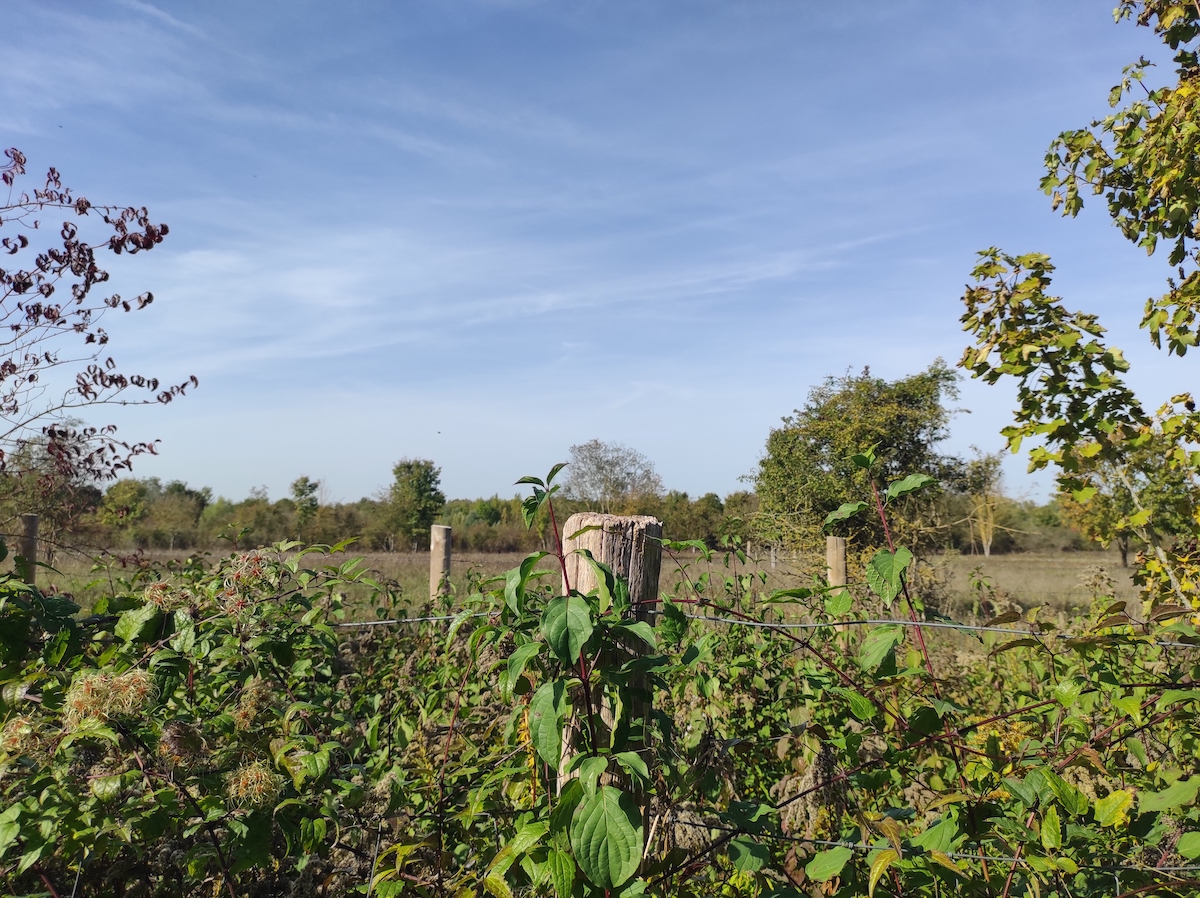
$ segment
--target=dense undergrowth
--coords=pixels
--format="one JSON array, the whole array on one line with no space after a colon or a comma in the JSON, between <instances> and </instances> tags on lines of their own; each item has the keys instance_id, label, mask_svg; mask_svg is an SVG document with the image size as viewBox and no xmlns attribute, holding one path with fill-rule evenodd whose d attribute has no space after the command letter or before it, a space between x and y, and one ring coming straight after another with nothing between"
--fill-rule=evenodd
<instances>
[{"instance_id":1,"label":"dense undergrowth","mask_svg":"<svg viewBox=\"0 0 1200 898\"><path fill-rule=\"evenodd\" d=\"M693 577L681 562L677 587L645 622L623 582L594 562L601 587L584 595L535 570L537 559L444 605L397 610L387 592L329 550L285 545L171 569L139 571L85 618L67 596L42 594L14 579L0 581L0 871L6 893L23 896L314 895L674 896L1195 894L1198 885L1200 757L1195 720L1197 641L1191 610L1148 592L1145 609L1112 602L1100 583L1091 612L1062 630L1032 610L991 621L996 632L952 629L908 587L908 550L884 548L868 564L869 595L804 584L751 607L747 575ZM346 591L374 591L380 615L453 619L340 629ZM843 515L886 510L926 483L907 477ZM533 480L531 507L546 506L554 487Z\"/></svg>"}]
</instances>

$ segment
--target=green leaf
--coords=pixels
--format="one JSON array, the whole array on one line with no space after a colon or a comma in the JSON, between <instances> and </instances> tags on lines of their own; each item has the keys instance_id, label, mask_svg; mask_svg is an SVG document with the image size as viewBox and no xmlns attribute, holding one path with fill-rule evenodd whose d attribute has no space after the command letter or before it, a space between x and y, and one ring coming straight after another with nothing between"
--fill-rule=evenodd
<instances>
[{"instance_id":1,"label":"green leaf","mask_svg":"<svg viewBox=\"0 0 1200 898\"><path fill-rule=\"evenodd\" d=\"M653 629L646 621L623 621L614 628L614 629L630 633L648 645L653 649L657 648Z\"/></svg>"},{"instance_id":2,"label":"green leaf","mask_svg":"<svg viewBox=\"0 0 1200 898\"><path fill-rule=\"evenodd\" d=\"M886 492L886 501L890 502L899 497L921 490L930 485L938 482L936 478L925 474L911 474L901 480L891 483Z\"/></svg>"},{"instance_id":3,"label":"green leaf","mask_svg":"<svg viewBox=\"0 0 1200 898\"><path fill-rule=\"evenodd\" d=\"M768 864L770 860L770 852L767 846L761 844L746 836L738 836L730 841L728 847L729 857L737 871L748 873L756 872Z\"/></svg>"},{"instance_id":4,"label":"green leaf","mask_svg":"<svg viewBox=\"0 0 1200 898\"><path fill-rule=\"evenodd\" d=\"M595 797L601 775L608 770L608 758L601 756L591 756L585 758L579 767L579 778L582 785L587 799L591 799Z\"/></svg>"},{"instance_id":5,"label":"green leaf","mask_svg":"<svg viewBox=\"0 0 1200 898\"><path fill-rule=\"evenodd\" d=\"M585 600L577 595L555 597L547 606L542 619L541 628L552 650L564 664L574 665L579 658L583 647L592 634L593 628L590 610Z\"/></svg>"},{"instance_id":6,"label":"green leaf","mask_svg":"<svg viewBox=\"0 0 1200 898\"><path fill-rule=\"evenodd\" d=\"M854 852L850 848L840 846L821 851L812 858L805 867L805 872L807 876L817 882L825 882L838 875L853 856Z\"/></svg>"},{"instance_id":7,"label":"green leaf","mask_svg":"<svg viewBox=\"0 0 1200 898\"><path fill-rule=\"evenodd\" d=\"M884 625L872 629L863 642L859 650L859 664L862 670L870 672L877 670L897 645L903 638L903 628L896 625Z\"/></svg>"},{"instance_id":8,"label":"green leaf","mask_svg":"<svg viewBox=\"0 0 1200 898\"><path fill-rule=\"evenodd\" d=\"M870 700L857 691L846 687L836 687L834 691L843 696L848 700L852 714L862 722L867 722L875 716L877 708Z\"/></svg>"},{"instance_id":9,"label":"green leaf","mask_svg":"<svg viewBox=\"0 0 1200 898\"><path fill-rule=\"evenodd\" d=\"M823 527L828 528L835 523L852 518L868 507L868 503L861 501L856 502L843 503L836 511L830 513L825 519Z\"/></svg>"},{"instance_id":10,"label":"green leaf","mask_svg":"<svg viewBox=\"0 0 1200 898\"><path fill-rule=\"evenodd\" d=\"M834 618L841 618L851 610L852 606L852 597L849 591L843 588L840 588L826 596L825 601L825 609L827 614Z\"/></svg>"},{"instance_id":11,"label":"green leaf","mask_svg":"<svg viewBox=\"0 0 1200 898\"><path fill-rule=\"evenodd\" d=\"M552 883L559 898L570 898L574 884L576 869L575 861L568 852L555 848L551 848L547 859Z\"/></svg>"},{"instance_id":12,"label":"green leaf","mask_svg":"<svg viewBox=\"0 0 1200 898\"><path fill-rule=\"evenodd\" d=\"M1106 797L1095 802L1094 809L1097 822L1104 827L1123 825L1127 820L1128 814L1133 802L1133 795L1126 790L1115 790Z\"/></svg>"},{"instance_id":13,"label":"green leaf","mask_svg":"<svg viewBox=\"0 0 1200 898\"><path fill-rule=\"evenodd\" d=\"M899 852L890 848L879 853L871 864L870 869L868 895L873 898L874 890L879 880L883 876L890 865L899 858Z\"/></svg>"},{"instance_id":14,"label":"green leaf","mask_svg":"<svg viewBox=\"0 0 1200 898\"><path fill-rule=\"evenodd\" d=\"M0 858L4 855L8 848L18 840L21 828L18 822L22 809L21 805L13 804L0 815Z\"/></svg>"},{"instance_id":15,"label":"green leaf","mask_svg":"<svg viewBox=\"0 0 1200 898\"><path fill-rule=\"evenodd\" d=\"M1187 779L1180 779L1165 789L1154 793L1143 793L1139 800L1139 808L1143 813L1168 811L1194 802L1200 787L1200 776L1194 776Z\"/></svg>"},{"instance_id":16,"label":"green leaf","mask_svg":"<svg viewBox=\"0 0 1200 898\"><path fill-rule=\"evenodd\" d=\"M140 607L129 610L122 614L114 630L114 634L119 638L127 642L132 642L139 639L146 640L152 638L157 626L161 621L161 611L152 603L147 603Z\"/></svg>"},{"instance_id":17,"label":"green leaf","mask_svg":"<svg viewBox=\"0 0 1200 898\"><path fill-rule=\"evenodd\" d=\"M574 813L570 828L570 841L578 866L590 882L603 889L617 888L634 876L640 864L643 850L643 834L641 813L632 796L612 786L602 786L594 797L584 799Z\"/></svg>"},{"instance_id":18,"label":"green leaf","mask_svg":"<svg viewBox=\"0 0 1200 898\"><path fill-rule=\"evenodd\" d=\"M599 614L605 614L612 605L616 588L616 577L611 567L597 560L588 549L579 549L575 552L582 556L592 570L597 583L596 595L599 601Z\"/></svg>"},{"instance_id":19,"label":"green leaf","mask_svg":"<svg viewBox=\"0 0 1200 898\"><path fill-rule=\"evenodd\" d=\"M566 684L564 680L560 679L545 683L534 693L529 706L529 723L531 740L537 753L544 762L557 769L562 751L562 729L568 708Z\"/></svg>"},{"instance_id":20,"label":"green leaf","mask_svg":"<svg viewBox=\"0 0 1200 898\"><path fill-rule=\"evenodd\" d=\"M534 642L517 647L509 657L507 667L510 684L514 683L523 673L529 661L543 651L545 644Z\"/></svg>"},{"instance_id":21,"label":"green leaf","mask_svg":"<svg viewBox=\"0 0 1200 898\"><path fill-rule=\"evenodd\" d=\"M900 547L894 554L887 550L880 550L869 562L866 571L867 585L889 606L902 590L904 574L913 558L912 554L906 547Z\"/></svg>"},{"instance_id":22,"label":"green leaf","mask_svg":"<svg viewBox=\"0 0 1200 898\"><path fill-rule=\"evenodd\" d=\"M1056 851L1061 847L1062 841L1061 826L1056 806L1052 804L1044 813L1040 836L1042 845L1048 852Z\"/></svg>"},{"instance_id":23,"label":"green leaf","mask_svg":"<svg viewBox=\"0 0 1200 898\"><path fill-rule=\"evenodd\" d=\"M549 553L543 552L534 552L524 558L518 567L512 569L507 572L504 594L506 604L513 613L518 615L522 613L524 604L525 587L537 563Z\"/></svg>"},{"instance_id":24,"label":"green leaf","mask_svg":"<svg viewBox=\"0 0 1200 898\"><path fill-rule=\"evenodd\" d=\"M631 774L648 781L650 775L649 770L645 762L639 754L635 751L625 751L613 755L613 759L624 769Z\"/></svg>"},{"instance_id":25,"label":"green leaf","mask_svg":"<svg viewBox=\"0 0 1200 898\"><path fill-rule=\"evenodd\" d=\"M94 796L102 801L111 801L120 795L122 784L122 779L120 775L97 776L90 780L90 791Z\"/></svg>"},{"instance_id":26,"label":"green leaf","mask_svg":"<svg viewBox=\"0 0 1200 898\"><path fill-rule=\"evenodd\" d=\"M1180 837L1176 845L1176 851L1182 856L1190 860L1200 856L1200 832L1186 832Z\"/></svg>"},{"instance_id":27,"label":"green leaf","mask_svg":"<svg viewBox=\"0 0 1200 898\"><path fill-rule=\"evenodd\" d=\"M666 645L678 645L685 638L689 624L689 620L679 606L669 601L663 601L660 614L657 621L656 627Z\"/></svg>"}]
</instances>

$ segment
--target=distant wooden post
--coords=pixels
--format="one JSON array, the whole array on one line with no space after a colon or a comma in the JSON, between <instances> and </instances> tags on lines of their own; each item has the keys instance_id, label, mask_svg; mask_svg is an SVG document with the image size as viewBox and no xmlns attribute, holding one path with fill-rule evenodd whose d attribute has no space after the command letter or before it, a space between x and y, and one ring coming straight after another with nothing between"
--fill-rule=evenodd
<instances>
[{"instance_id":1,"label":"distant wooden post","mask_svg":"<svg viewBox=\"0 0 1200 898\"><path fill-rule=\"evenodd\" d=\"M656 609L661 561L661 523L651 516L620 516L597 513L576 513L569 518L563 528L564 552L570 553L577 549L588 549L595 559L609 566L616 576L628 581L632 605L630 617L649 623ZM651 713L651 695L647 677L639 676L629 680L630 718L642 720L642 732L631 737L629 750L644 751ZM565 567L572 588L586 594L598 587L597 579L586 559L577 554L567 554ZM604 701L599 708L600 725L605 729L600 738L611 732L615 720L612 705ZM569 760L572 735L581 722L573 719L564 735L562 771ZM644 654L646 646L635 638L623 643L622 649L629 656ZM620 782L622 778L606 775L606 781ZM598 528L580 533L589 526Z\"/></svg>"},{"instance_id":2,"label":"distant wooden post","mask_svg":"<svg viewBox=\"0 0 1200 898\"><path fill-rule=\"evenodd\" d=\"M442 525L432 525L431 530L430 571L430 597L433 601L448 592L451 563L451 527Z\"/></svg>"},{"instance_id":3,"label":"distant wooden post","mask_svg":"<svg viewBox=\"0 0 1200 898\"><path fill-rule=\"evenodd\" d=\"M39 516L35 514L24 514L20 516L23 531L18 543L18 552L15 562L17 572L24 582L31 585L35 584L38 547L38 532Z\"/></svg>"},{"instance_id":4,"label":"distant wooden post","mask_svg":"<svg viewBox=\"0 0 1200 898\"><path fill-rule=\"evenodd\" d=\"M830 586L845 586L847 582L846 539L841 537L827 536L826 541L826 563L827 579Z\"/></svg>"}]
</instances>

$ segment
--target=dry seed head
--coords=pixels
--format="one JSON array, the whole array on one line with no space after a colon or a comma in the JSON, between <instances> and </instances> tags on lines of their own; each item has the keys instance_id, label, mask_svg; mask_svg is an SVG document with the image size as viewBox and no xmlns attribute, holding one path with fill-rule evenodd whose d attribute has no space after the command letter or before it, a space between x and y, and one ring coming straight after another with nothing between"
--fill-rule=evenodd
<instances>
[{"instance_id":1,"label":"dry seed head","mask_svg":"<svg viewBox=\"0 0 1200 898\"><path fill-rule=\"evenodd\" d=\"M127 716L141 709L154 693L153 679L148 671L138 668L133 668L110 680L108 686L111 705L109 714Z\"/></svg>"},{"instance_id":2,"label":"dry seed head","mask_svg":"<svg viewBox=\"0 0 1200 898\"><path fill-rule=\"evenodd\" d=\"M230 798L235 804L245 807L260 807L271 803L280 792L283 781L281 777L273 772L265 762L261 760L242 765L227 776L227 787Z\"/></svg>"},{"instance_id":3,"label":"dry seed head","mask_svg":"<svg viewBox=\"0 0 1200 898\"><path fill-rule=\"evenodd\" d=\"M195 761L202 755L205 749L205 742L199 731L193 727L180 721L175 720L168 723L164 728L158 744L158 752L172 764L178 766Z\"/></svg>"},{"instance_id":4,"label":"dry seed head","mask_svg":"<svg viewBox=\"0 0 1200 898\"><path fill-rule=\"evenodd\" d=\"M32 719L23 715L18 715L9 719L0 730L0 752L16 756L36 754L41 742L40 736Z\"/></svg>"},{"instance_id":5,"label":"dry seed head","mask_svg":"<svg viewBox=\"0 0 1200 898\"><path fill-rule=\"evenodd\" d=\"M158 581L147 587L144 592L144 597L146 601L153 604L165 613L189 605L192 598L185 591L172 589L171 585L165 581Z\"/></svg>"},{"instance_id":6,"label":"dry seed head","mask_svg":"<svg viewBox=\"0 0 1200 898\"><path fill-rule=\"evenodd\" d=\"M111 680L107 675L97 672L87 672L76 675L65 697L63 715L64 726L70 727L90 719L101 721L107 720L111 706Z\"/></svg>"}]
</instances>

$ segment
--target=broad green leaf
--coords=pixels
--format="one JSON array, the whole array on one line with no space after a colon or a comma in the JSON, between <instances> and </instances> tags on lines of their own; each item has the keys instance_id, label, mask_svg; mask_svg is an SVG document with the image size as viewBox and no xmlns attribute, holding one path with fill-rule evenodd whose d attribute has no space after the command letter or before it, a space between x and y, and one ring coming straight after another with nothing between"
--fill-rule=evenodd
<instances>
[{"instance_id":1,"label":"broad green leaf","mask_svg":"<svg viewBox=\"0 0 1200 898\"><path fill-rule=\"evenodd\" d=\"M643 848L643 834L641 812L630 794L611 786L602 786L594 797L586 798L575 811L570 825L570 841L576 861L584 875L595 885L604 889L617 888L634 876L640 864Z\"/></svg>"},{"instance_id":2,"label":"broad green leaf","mask_svg":"<svg viewBox=\"0 0 1200 898\"><path fill-rule=\"evenodd\" d=\"M94 796L102 801L110 801L116 798L121 793L122 779L120 775L97 776L90 780L90 790Z\"/></svg>"},{"instance_id":3,"label":"broad green leaf","mask_svg":"<svg viewBox=\"0 0 1200 898\"><path fill-rule=\"evenodd\" d=\"M645 780L649 779L649 770L645 762L639 754L635 751L625 751L613 755L613 759L624 769L630 773Z\"/></svg>"},{"instance_id":4,"label":"broad green leaf","mask_svg":"<svg viewBox=\"0 0 1200 898\"><path fill-rule=\"evenodd\" d=\"M657 648L654 636L654 630L646 621L623 621L615 627L616 630L628 632L647 644L653 649Z\"/></svg>"},{"instance_id":5,"label":"broad green leaf","mask_svg":"<svg viewBox=\"0 0 1200 898\"><path fill-rule=\"evenodd\" d=\"M1042 845L1048 852L1056 851L1061 847L1062 841L1061 826L1056 806L1051 804L1044 813L1040 836Z\"/></svg>"},{"instance_id":6,"label":"broad green leaf","mask_svg":"<svg viewBox=\"0 0 1200 898\"><path fill-rule=\"evenodd\" d=\"M1195 801L1200 785L1200 776L1194 776L1186 779L1180 779L1165 789L1154 793L1143 793L1139 799L1139 807L1142 812L1159 812L1172 810L1178 807L1191 804Z\"/></svg>"},{"instance_id":7,"label":"broad green leaf","mask_svg":"<svg viewBox=\"0 0 1200 898\"><path fill-rule=\"evenodd\" d=\"M541 628L552 650L564 664L573 665L578 661L583 647L592 634L593 626L589 607L584 599L577 595L555 597L547 606L542 619Z\"/></svg>"},{"instance_id":8,"label":"broad green leaf","mask_svg":"<svg viewBox=\"0 0 1200 898\"><path fill-rule=\"evenodd\" d=\"M826 882L841 872L854 853L850 848L839 846L818 852L808 863L805 867L805 872L807 876L817 882Z\"/></svg>"},{"instance_id":9,"label":"broad green leaf","mask_svg":"<svg viewBox=\"0 0 1200 898\"><path fill-rule=\"evenodd\" d=\"M595 797L601 775L608 769L608 758L601 756L591 756L585 758L579 766L579 779L584 789L586 798L590 799Z\"/></svg>"},{"instance_id":10,"label":"broad green leaf","mask_svg":"<svg viewBox=\"0 0 1200 898\"><path fill-rule=\"evenodd\" d=\"M889 848L879 853L871 864L870 869L868 895L873 897L874 890L879 880L885 873L890 865L899 858L899 853L894 849Z\"/></svg>"},{"instance_id":11,"label":"broad green leaf","mask_svg":"<svg viewBox=\"0 0 1200 898\"><path fill-rule=\"evenodd\" d=\"M485 876L483 884L486 891L495 898L514 898L514 894L504 878L503 873L497 870L490 870Z\"/></svg>"},{"instance_id":12,"label":"broad green leaf","mask_svg":"<svg viewBox=\"0 0 1200 898\"><path fill-rule=\"evenodd\" d=\"M1070 679L1065 679L1056 685L1053 691L1053 698L1065 708L1070 708L1080 696L1085 683L1081 677L1075 677Z\"/></svg>"},{"instance_id":13,"label":"broad green leaf","mask_svg":"<svg viewBox=\"0 0 1200 898\"><path fill-rule=\"evenodd\" d=\"M689 624L689 620L679 606L669 601L664 600L661 605L661 610L656 625L656 630L660 633L665 644L670 645L678 645L686 635Z\"/></svg>"},{"instance_id":14,"label":"broad green leaf","mask_svg":"<svg viewBox=\"0 0 1200 898\"><path fill-rule=\"evenodd\" d=\"M543 651L544 643L533 642L517 647L509 657L507 667L510 683L515 683L524 671L529 661Z\"/></svg>"},{"instance_id":15,"label":"broad green leaf","mask_svg":"<svg viewBox=\"0 0 1200 898\"><path fill-rule=\"evenodd\" d=\"M845 589L838 589L828 594L825 600L825 609L827 614L834 618L841 618L851 610L852 606L852 597L849 591Z\"/></svg>"},{"instance_id":16,"label":"broad green leaf","mask_svg":"<svg viewBox=\"0 0 1200 898\"><path fill-rule=\"evenodd\" d=\"M865 671L871 672L877 670L903 637L903 627L892 625L884 625L872 629L863 642L859 650L859 666Z\"/></svg>"},{"instance_id":17,"label":"broad green leaf","mask_svg":"<svg viewBox=\"0 0 1200 898\"><path fill-rule=\"evenodd\" d=\"M529 720L530 736L536 751L543 761L555 768L559 765L562 746L562 727L568 710L567 693L565 681L560 679L545 683L534 693L529 705Z\"/></svg>"},{"instance_id":18,"label":"broad green leaf","mask_svg":"<svg viewBox=\"0 0 1200 898\"><path fill-rule=\"evenodd\" d=\"M868 503L861 501L856 502L843 503L836 511L830 513L825 519L823 527L827 528L834 523L852 518L868 507Z\"/></svg>"},{"instance_id":19,"label":"broad green leaf","mask_svg":"<svg viewBox=\"0 0 1200 898\"><path fill-rule=\"evenodd\" d=\"M730 841L728 847L729 857L737 871L752 873L762 869L770 860L770 852L767 846L761 844L746 836L738 836Z\"/></svg>"},{"instance_id":20,"label":"broad green leaf","mask_svg":"<svg viewBox=\"0 0 1200 898\"><path fill-rule=\"evenodd\" d=\"M18 822L22 809L20 804L13 804L0 815L0 858L4 855L8 848L17 841L21 828Z\"/></svg>"},{"instance_id":21,"label":"broad green leaf","mask_svg":"<svg viewBox=\"0 0 1200 898\"><path fill-rule=\"evenodd\" d=\"M597 560L588 549L580 549L575 551L583 557L592 570L597 582L597 589L596 594L599 601L599 614L605 614L613 604L614 595L616 591L616 577L611 567Z\"/></svg>"},{"instance_id":22,"label":"broad green leaf","mask_svg":"<svg viewBox=\"0 0 1200 898\"><path fill-rule=\"evenodd\" d=\"M559 898L570 898L575 880L576 866L575 862L569 853L556 848L550 848L547 860L550 870L550 877Z\"/></svg>"},{"instance_id":23,"label":"broad green leaf","mask_svg":"<svg viewBox=\"0 0 1200 898\"><path fill-rule=\"evenodd\" d=\"M1200 832L1186 832L1180 837L1176 845L1176 851L1182 856L1190 860L1200 856Z\"/></svg>"},{"instance_id":24,"label":"broad green leaf","mask_svg":"<svg viewBox=\"0 0 1200 898\"><path fill-rule=\"evenodd\" d=\"M937 484L937 478L924 474L911 474L901 480L896 481L890 484L886 493L886 498L888 502L900 497L920 490L932 484Z\"/></svg>"},{"instance_id":25,"label":"broad green leaf","mask_svg":"<svg viewBox=\"0 0 1200 898\"><path fill-rule=\"evenodd\" d=\"M866 576L868 585L874 593L884 600L885 604L889 606L902 591L904 573L914 557L906 547L899 547L894 554L887 550L881 550L867 563Z\"/></svg>"},{"instance_id":26,"label":"broad green leaf","mask_svg":"<svg viewBox=\"0 0 1200 898\"><path fill-rule=\"evenodd\" d=\"M839 694L845 696L850 705L851 713L861 721L866 722L872 719L875 715L877 710L875 705L863 695L855 690L844 687L837 687L835 691Z\"/></svg>"},{"instance_id":27,"label":"broad green leaf","mask_svg":"<svg viewBox=\"0 0 1200 898\"><path fill-rule=\"evenodd\" d=\"M1097 822L1104 827L1109 827L1123 825L1127 822L1128 814L1133 802L1133 795L1125 790L1115 790L1107 796L1095 802L1094 809Z\"/></svg>"},{"instance_id":28,"label":"broad green leaf","mask_svg":"<svg viewBox=\"0 0 1200 898\"><path fill-rule=\"evenodd\" d=\"M140 639L146 640L152 638L157 624L161 622L161 613L157 606L148 602L140 607L129 610L122 614L114 629L114 635L128 643Z\"/></svg>"},{"instance_id":29,"label":"broad green leaf","mask_svg":"<svg viewBox=\"0 0 1200 898\"><path fill-rule=\"evenodd\" d=\"M524 606L525 586L538 562L549 553L539 551L530 554L523 559L518 567L509 570L506 574L506 580L504 593L505 603L514 614L521 614Z\"/></svg>"}]
</instances>

